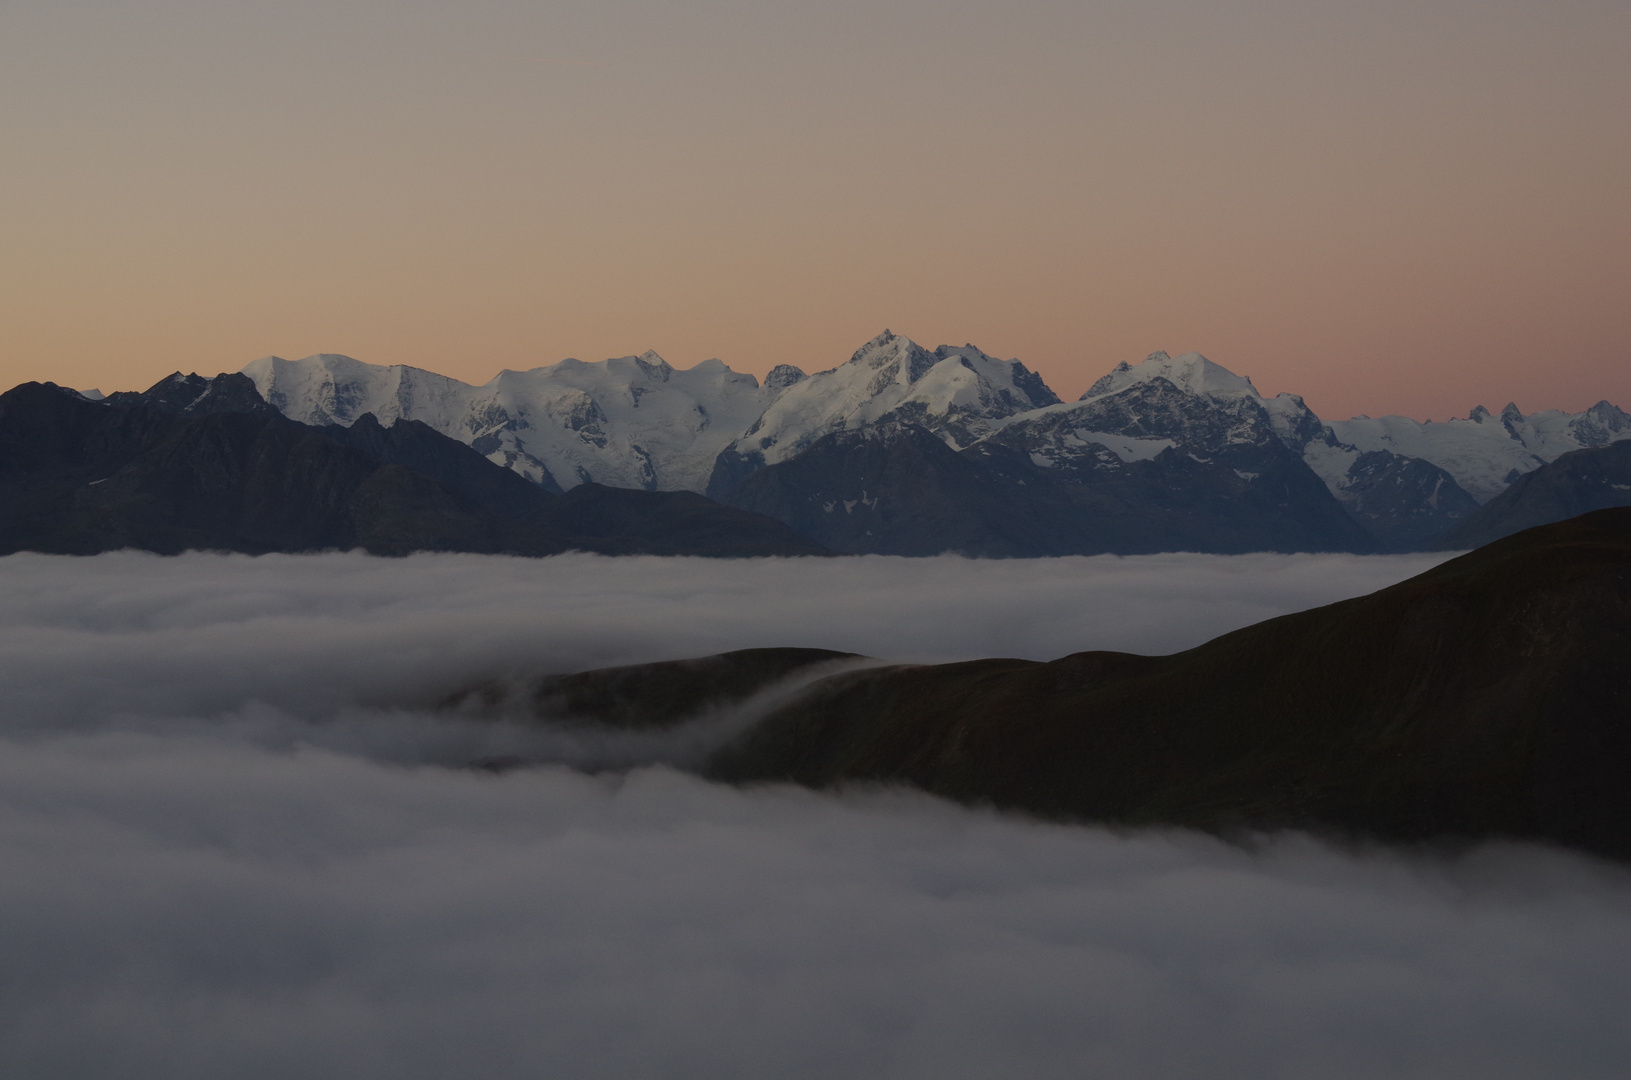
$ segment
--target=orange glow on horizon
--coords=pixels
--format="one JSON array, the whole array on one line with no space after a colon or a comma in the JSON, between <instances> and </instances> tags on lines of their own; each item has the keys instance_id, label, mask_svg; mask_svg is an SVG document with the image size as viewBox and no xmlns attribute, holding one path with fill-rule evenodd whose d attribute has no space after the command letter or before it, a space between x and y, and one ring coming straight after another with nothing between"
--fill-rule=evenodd
<instances>
[{"instance_id":1,"label":"orange glow on horizon","mask_svg":"<svg viewBox=\"0 0 1631 1080\"><path fill-rule=\"evenodd\" d=\"M1263 393L1299 392L1322 418L1397 413L1440 420L1480 405L1581 410L1603 397L1631 409L1631 128L1622 121L1631 93L1631 9L1579 0L1493 11L1465 0L1327 10L1274 0L1229 10L1178 0L1128 7L1031 3L954 9L901 0L861 8L680 10L634 0L632 22L572 1L538 11L494 4L396 11L203 5L171 18L91 0L92 23L44 10L6 16L0 48L0 132L10 150L0 183L10 214L0 226L0 382L40 379L101 390L143 388L172 371L232 371L258 356L341 352L375 364L413 364L479 384L503 369L656 350L680 368L714 357L759 376L777 363L830 368L885 326L927 345L968 343L1024 362L1069 400L1119 361L1193 349L1252 379Z\"/></svg>"}]
</instances>

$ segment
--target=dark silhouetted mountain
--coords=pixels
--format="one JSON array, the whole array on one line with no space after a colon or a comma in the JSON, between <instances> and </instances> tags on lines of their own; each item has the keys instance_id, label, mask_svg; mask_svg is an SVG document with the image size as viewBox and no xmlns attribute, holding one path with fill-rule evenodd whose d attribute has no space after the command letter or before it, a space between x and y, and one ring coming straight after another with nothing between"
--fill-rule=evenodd
<instances>
[{"instance_id":1,"label":"dark silhouetted mountain","mask_svg":"<svg viewBox=\"0 0 1631 1080\"><path fill-rule=\"evenodd\" d=\"M1455 527L1439 537L1435 547L1444 550L1462 550L1482 545L1531 527L1565 520L1594 510L1631 505L1631 440L1570 452L1514 480L1510 487Z\"/></svg>"},{"instance_id":2,"label":"dark silhouetted mountain","mask_svg":"<svg viewBox=\"0 0 1631 1080\"><path fill-rule=\"evenodd\" d=\"M1631 510L1611 510L1519 534L1369 596L1261 623L1169 657L1087 652L1046 664L1010 660L856 673L771 716L716 763L718 775L738 780L794 780L815 786L855 781L905 781L940 794L1057 816L1129 824L1176 824L1219 830L1293 827L1366 833L1400 839L1499 835L1547 839L1631 857L1631 649Z\"/></svg>"},{"instance_id":3,"label":"dark silhouetted mountain","mask_svg":"<svg viewBox=\"0 0 1631 1080\"><path fill-rule=\"evenodd\" d=\"M775 517L838 552L925 555L948 551L980 556L1016 557L1185 550L1231 553L1261 550L1375 550L1375 542L1355 524L1301 459L1273 436L1255 445L1230 445L1204 456L1166 444L1147 457L1121 456L1101 443L1048 441L1026 423L958 451L924 427L898 423L830 434L794 457L751 473L722 499L729 504ZM1045 444L1055 452L1049 457L1036 448Z\"/></svg>"},{"instance_id":4,"label":"dark silhouetted mountain","mask_svg":"<svg viewBox=\"0 0 1631 1080\"><path fill-rule=\"evenodd\" d=\"M818 787L855 783L906 783L946 797L1060 818L1137 826L1186 826L1226 833L1289 828L1408 841L1516 837L1560 842L1621 858L1631 855L1631 509L1614 509L1520 533L1371 595L1256 624L1185 652L1159 657L1090 651L1047 663L1010 659L866 669L822 678L716 755L706 772L733 782L791 781ZM572 694L591 703L599 694L617 703L616 723L639 724L637 697L616 688L661 682L664 697L703 700L710 680L729 680L730 655L691 668L698 685L685 687L686 668L626 669L575 676ZM673 714L652 712L645 722L670 722Z\"/></svg>"},{"instance_id":5,"label":"dark silhouetted mountain","mask_svg":"<svg viewBox=\"0 0 1631 1080\"><path fill-rule=\"evenodd\" d=\"M231 412L264 415L281 415L262 399L252 380L240 373L224 373L211 378L194 373L185 375L177 371L143 392L118 392L105 396L103 403L115 407L148 406L170 413L196 416Z\"/></svg>"},{"instance_id":6,"label":"dark silhouetted mountain","mask_svg":"<svg viewBox=\"0 0 1631 1080\"><path fill-rule=\"evenodd\" d=\"M1338 496L1349 513L1377 539L1383 550L1397 552L1429 550L1446 529L1477 511L1478 504L1445 470L1425 460L1379 450L1362 453L1352 462Z\"/></svg>"},{"instance_id":7,"label":"dark silhouetted mountain","mask_svg":"<svg viewBox=\"0 0 1631 1080\"><path fill-rule=\"evenodd\" d=\"M707 503L677 507L666 493L631 492L632 500L588 494L569 504L422 424L410 421L384 428L368 416L349 428L318 428L292 422L266 406L243 376L183 377L163 381L145 395L118 395L109 403L95 403L49 384L25 384L0 396L0 549L82 554L127 547L170 553L195 549L261 552L359 548L390 556L428 550L539 555L570 550L716 555L821 553L822 549L778 522ZM606 503L602 516L624 529L594 532L596 503Z\"/></svg>"}]
</instances>

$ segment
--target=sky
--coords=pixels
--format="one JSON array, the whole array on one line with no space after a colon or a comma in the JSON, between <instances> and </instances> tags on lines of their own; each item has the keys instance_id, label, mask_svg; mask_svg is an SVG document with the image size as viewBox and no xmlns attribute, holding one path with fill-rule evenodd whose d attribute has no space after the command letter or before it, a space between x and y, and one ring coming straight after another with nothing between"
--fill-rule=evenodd
<instances>
[{"instance_id":1,"label":"sky","mask_svg":"<svg viewBox=\"0 0 1631 1080\"><path fill-rule=\"evenodd\" d=\"M1631 873L1553 848L1496 844L1458 852L1336 848L1290 833L1235 847L1183 831L1114 832L965 808L901 790L717 786L676 768L680 739L598 773L552 765L497 774L447 767L500 751L571 764L582 759L560 727L457 719L428 705L474 682L773 642L863 651L889 659L950 660L1005 653L1048 658L1081 648L1177 649L1259 618L1372 590L1420 571L1442 556L1177 555L998 561L894 558L727 560L591 557L149 555L124 551L81 559L23 554L0 558L0 912L0 1073L35 1078L531 1077L1072 1078L1083 1076L1223 1079L1620 1077L1631 1048Z\"/></svg>"},{"instance_id":2,"label":"sky","mask_svg":"<svg viewBox=\"0 0 1631 1080\"><path fill-rule=\"evenodd\" d=\"M0 18L0 383L39 379L103 390L144 388L172 371L232 371L258 356L341 352L375 364L406 363L481 383L503 369L656 350L680 368L714 357L758 375L779 363L831 368L886 326L927 345L971 343L1026 363L1069 399L1120 361L1195 349L1273 392L1300 392L1322 417L1393 413L1442 420L1479 404L1579 410L1604 397L1631 409L1631 9L1621 0L1241 0L1003 0L777 0L339 0L5 0Z\"/></svg>"}]
</instances>

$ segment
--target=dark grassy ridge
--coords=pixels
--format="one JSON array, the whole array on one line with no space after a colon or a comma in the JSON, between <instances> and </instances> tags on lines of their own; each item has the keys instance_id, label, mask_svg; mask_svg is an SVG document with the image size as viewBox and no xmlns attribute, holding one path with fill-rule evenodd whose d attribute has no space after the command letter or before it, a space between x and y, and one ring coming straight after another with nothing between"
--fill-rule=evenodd
<instances>
[{"instance_id":1,"label":"dark grassy ridge","mask_svg":"<svg viewBox=\"0 0 1631 1080\"><path fill-rule=\"evenodd\" d=\"M859 780L907 782L946 796L1062 817L1129 824L1176 824L1218 830L1300 827L1409 839L1504 836L1546 839L1631 858L1631 511L1611 510L1518 534L1376 594L1259 623L1171 657L1084 652L1049 663L1003 660L861 672L826 681L816 692L773 715L714 761L713 775L734 781L789 780L819 786Z\"/></svg>"},{"instance_id":2,"label":"dark grassy ridge","mask_svg":"<svg viewBox=\"0 0 1631 1080\"><path fill-rule=\"evenodd\" d=\"M1631 859L1631 509L1609 510L1518 534L1375 594L1255 624L1184 652L1162 657L1088 651L1047 663L1010 659L869 669L826 677L714 756L706 772L730 782L790 781L819 787L858 782L907 783L946 797L1068 819L1133 826L1176 825L1222 832L1289 828L1408 841L1508 837L1547 840ZM674 723L741 679L751 651L687 662L584 673L553 682L548 712L572 711L627 726Z\"/></svg>"}]
</instances>

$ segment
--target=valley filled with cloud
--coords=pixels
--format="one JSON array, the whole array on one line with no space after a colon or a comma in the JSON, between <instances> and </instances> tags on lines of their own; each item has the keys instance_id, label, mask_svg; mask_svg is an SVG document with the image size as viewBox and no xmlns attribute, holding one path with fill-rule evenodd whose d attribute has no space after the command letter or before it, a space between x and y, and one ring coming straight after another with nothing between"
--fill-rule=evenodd
<instances>
[{"instance_id":1,"label":"valley filled with cloud","mask_svg":"<svg viewBox=\"0 0 1631 1080\"><path fill-rule=\"evenodd\" d=\"M110 554L83 559L18 554L0 560L0 910L0 1071L34 1077L835 1076L1499 1077L1616 1075L1631 1048L1631 874L1576 854L1511 844L1456 851L1341 849L1295 834L1239 846L1184 832L1123 833L960 807L908 791L722 787L683 771L700 746L751 721L762 700L658 738L463 716L437 706L474 685L765 645L822 647L893 661L938 662L1003 655L1045 660L1085 648L1170 653L1264 618L1370 592L1429 568L1444 556L1178 555L1030 560L544 558ZM495 774L458 765L512 752L559 763Z\"/></svg>"}]
</instances>

